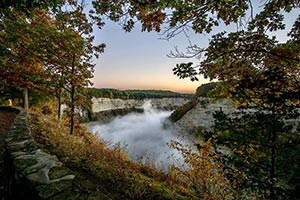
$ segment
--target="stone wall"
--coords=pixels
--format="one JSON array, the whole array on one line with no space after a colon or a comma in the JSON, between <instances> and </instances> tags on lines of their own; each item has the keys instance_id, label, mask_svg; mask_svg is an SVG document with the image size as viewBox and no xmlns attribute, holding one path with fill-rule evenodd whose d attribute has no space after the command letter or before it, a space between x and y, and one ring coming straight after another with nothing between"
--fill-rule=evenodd
<instances>
[{"instance_id":1,"label":"stone wall","mask_svg":"<svg viewBox=\"0 0 300 200\"><path fill-rule=\"evenodd\" d=\"M24 110L20 110L12 125L10 130L7 134L6 143L8 154L6 161L7 163L10 175L9 186L8 185L10 196L14 199L31 199L29 200L44 199L54 200L57 199L76 199L81 196L81 191L77 188L74 174L59 161L57 157L49 154L38 147L33 140L30 134L27 121L27 115Z\"/></svg>"},{"instance_id":2,"label":"stone wall","mask_svg":"<svg viewBox=\"0 0 300 200\"><path fill-rule=\"evenodd\" d=\"M135 108L142 109L143 106L145 102L150 101L153 107L153 108L160 109L170 110L174 109L178 106L182 105L190 100L186 98L163 98L143 99L125 99L127 100L121 99L100 98L92 98L92 112L96 113L99 112L108 110L121 109L126 109Z\"/></svg>"}]
</instances>

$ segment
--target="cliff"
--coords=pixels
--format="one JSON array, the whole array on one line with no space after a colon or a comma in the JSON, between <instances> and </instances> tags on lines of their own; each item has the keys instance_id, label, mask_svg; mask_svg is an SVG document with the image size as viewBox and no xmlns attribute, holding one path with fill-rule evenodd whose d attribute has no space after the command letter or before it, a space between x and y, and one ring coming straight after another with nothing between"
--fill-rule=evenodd
<instances>
[{"instance_id":1,"label":"cliff","mask_svg":"<svg viewBox=\"0 0 300 200\"><path fill-rule=\"evenodd\" d=\"M181 133L191 133L191 134L195 131L197 127L201 127L211 131L214 124L214 119L213 114L217 111L221 110L226 114L228 114L233 117L236 116L241 116L242 110L235 108L232 102L228 100L222 99L217 99L201 97L197 97L199 98L193 100L194 102L193 107L188 109L188 111L180 116L181 118L175 120L173 126ZM292 125L294 131L300 130L300 118L292 119L283 121L288 125ZM249 109L242 111L249 113L256 112L256 109ZM171 116L177 111L181 108L175 110ZM297 109L298 111L299 113L300 109ZM171 120L172 122L172 117Z\"/></svg>"},{"instance_id":2,"label":"cliff","mask_svg":"<svg viewBox=\"0 0 300 200\"><path fill-rule=\"evenodd\" d=\"M235 109L233 105L230 101L226 100L218 100L214 99L201 97L197 99L197 104L174 123L175 128L179 131L183 133L192 133L196 128L200 126L206 129L211 129L214 123L213 113L221 110L226 114L232 114L238 111Z\"/></svg>"},{"instance_id":3,"label":"cliff","mask_svg":"<svg viewBox=\"0 0 300 200\"><path fill-rule=\"evenodd\" d=\"M145 110L137 108L124 108L122 109L118 109L106 110L95 113L94 114L94 119L96 119L96 124L102 124L111 122L112 120L118 116L123 116L133 112L137 113L141 113Z\"/></svg>"},{"instance_id":4,"label":"cliff","mask_svg":"<svg viewBox=\"0 0 300 200\"><path fill-rule=\"evenodd\" d=\"M151 101L153 108L158 109L168 110L172 110L181 105L182 105L190 100L186 98L161 98L141 99L125 99L127 100L121 99L100 98L92 98L92 112L97 113L103 111L119 109L129 109L134 108L141 109L143 108L143 104L148 101Z\"/></svg>"}]
</instances>

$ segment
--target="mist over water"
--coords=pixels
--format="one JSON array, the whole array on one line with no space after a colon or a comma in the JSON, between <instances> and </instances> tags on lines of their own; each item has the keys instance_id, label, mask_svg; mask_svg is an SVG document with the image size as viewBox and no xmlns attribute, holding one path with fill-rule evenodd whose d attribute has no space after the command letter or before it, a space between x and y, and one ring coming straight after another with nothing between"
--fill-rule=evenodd
<instances>
[{"instance_id":1,"label":"mist over water","mask_svg":"<svg viewBox=\"0 0 300 200\"><path fill-rule=\"evenodd\" d=\"M164 123L172 112L155 110L151 106L151 102L146 102L144 105L144 113L133 113L120 117L115 118L112 122L105 124L94 125L89 128L91 132L98 135L104 140L109 142L110 146L119 145L126 150L130 159L149 164L152 166L166 171L171 164L181 166L184 162L181 154L176 150L169 147L168 144L173 140L180 141L187 144L187 140L182 138L183 137L178 138L175 131L171 128L165 128Z\"/></svg>"}]
</instances>

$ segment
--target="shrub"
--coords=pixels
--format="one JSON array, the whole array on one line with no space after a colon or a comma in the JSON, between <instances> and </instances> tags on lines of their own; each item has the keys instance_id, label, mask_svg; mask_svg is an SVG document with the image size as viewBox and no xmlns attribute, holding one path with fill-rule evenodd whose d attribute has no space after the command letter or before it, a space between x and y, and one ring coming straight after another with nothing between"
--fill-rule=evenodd
<instances>
[{"instance_id":1,"label":"shrub","mask_svg":"<svg viewBox=\"0 0 300 200\"><path fill-rule=\"evenodd\" d=\"M186 187L191 186L195 191L197 193L201 194L204 199L210 200L229 199L233 199L233 193L230 182L223 174L223 164L219 161L220 155L214 152L212 142L211 140L207 140L209 141L203 142L199 145L199 149L195 149L195 148L189 145L184 145L176 141L174 141L169 145L173 148L179 151L183 156L184 160L187 165L185 169L173 166L174 172L178 178L185 181Z\"/></svg>"}]
</instances>

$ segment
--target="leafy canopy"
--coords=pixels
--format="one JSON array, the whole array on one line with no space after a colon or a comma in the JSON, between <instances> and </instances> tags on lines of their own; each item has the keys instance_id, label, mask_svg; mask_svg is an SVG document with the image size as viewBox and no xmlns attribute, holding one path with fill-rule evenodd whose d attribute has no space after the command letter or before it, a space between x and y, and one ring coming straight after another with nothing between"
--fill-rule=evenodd
<instances>
[{"instance_id":1,"label":"leafy canopy","mask_svg":"<svg viewBox=\"0 0 300 200\"><path fill-rule=\"evenodd\" d=\"M273 100L285 99L284 105L294 105L300 97L296 94L299 90L299 41L300 17L296 18L292 30L287 30L288 42L280 43L276 37L270 36L270 32L285 30L284 14L300 8L299 0L283 1L272 0L256 2L247 0L219 1L194 0L190 1L174 0L176 1L162 0L158 1L154 0L125 0L121 1L117 0L101 1L92 2L95 9L92 13L103 15L114 21L120 21L126 31L130 31L138 20L142 23L142 31L161 31L169 39L191 28L197 33L210 33L215 26L223 25L236 24L236 31L230 32L223 31L212 36L208 47L200 47L196 44L188 46L188 54L177 52L171 53L170 57L183 57L187 58L194 57L200 58L199 63L194 64L192 62L177 64L173 71L180 78L189 78L193 81L198 80L197 76L202 73L206 78L222 80L225 86L222 90L221 97L233 97L237 100L242 101L241 105L257 104L269 109L281 106L274 104ZM276 87L266 84L269 79L276 78L275 76L281 76L280 80L287 79L283 82L277 81ZM259 83L256 87L250 83ZM267 75L271 70L273 75ZM266 86L263 90L260 86Z\"/></svg>"}]
</instances>

